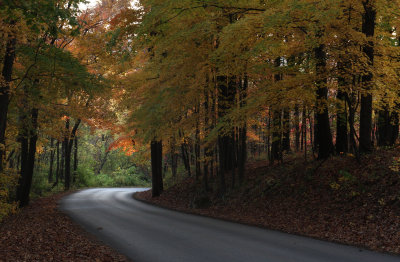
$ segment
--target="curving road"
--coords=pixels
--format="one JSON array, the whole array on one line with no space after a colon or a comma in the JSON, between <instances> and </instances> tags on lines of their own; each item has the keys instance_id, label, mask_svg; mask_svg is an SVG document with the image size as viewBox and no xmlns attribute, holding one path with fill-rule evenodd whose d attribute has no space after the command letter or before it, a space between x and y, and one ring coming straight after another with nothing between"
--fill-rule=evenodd
<instances>
[{"instance_id":1,"label":"curving road","mask_svg":"<svg viewBox=\"0 0 400 262\"><path fill-rule=\"evenodd\" d=\"M256 261L269 262L280 262L299 261L310 262L316 261L355 262L379 262L400 261L400 257L377 253L356 248L308 238L218 220L199 216L185 214L151 206L133 199L131 194L147 189L122 188L118 189L90 189L81 191L68 196L61 200L60 209L81 225L88 231L94 234L102 241L136 262L180 261L185 262L211 262L215 261L244 262Z\"/></svg>"}]
</instances>

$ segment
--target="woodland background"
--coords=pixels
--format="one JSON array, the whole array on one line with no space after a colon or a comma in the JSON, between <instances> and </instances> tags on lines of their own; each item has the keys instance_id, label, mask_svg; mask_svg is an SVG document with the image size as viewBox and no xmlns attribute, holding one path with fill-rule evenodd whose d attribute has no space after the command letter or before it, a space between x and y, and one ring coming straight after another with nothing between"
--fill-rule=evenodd
<instances>
[{"instance_id":1,"label":"woodland background","mask_svg":"<svg viewBox=\"0 0 400 262\"><path fill-rule=\"evenodd\" d=\"M0 2L0 62L2 71L0 85L0 217L29 202L29 198L63 188L99 186L145 186L152 182L153 196L158 196L166 188L188 177L194 177L195 192L213 192L222 199L229 190L246 184L246 162L257 159L274 166L294 157L306 161L329 162L332 156L349 157L361 162L364 155L373 153L377 147L386 150L396 145L399 133L399 2L382 0L299 0L270 1L266 0L187 0L177 1L145 0L133 3L126 0L103 0L96 6L85 11L79 9L79 0L57 1L44 0L14 1ZM398 173L399 158L392 155L390 169Z\"/></svg>"}]
</instances>

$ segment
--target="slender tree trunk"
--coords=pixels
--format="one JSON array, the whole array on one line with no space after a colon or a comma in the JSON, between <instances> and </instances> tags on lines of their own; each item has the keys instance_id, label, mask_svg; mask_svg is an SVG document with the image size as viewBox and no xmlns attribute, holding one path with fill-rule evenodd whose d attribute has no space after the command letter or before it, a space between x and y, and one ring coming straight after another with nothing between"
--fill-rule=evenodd
<instances>
[{"instance_id":1,"label":"slender tree trunk","mask_svg":"<svg viewBox=\"0 0 400 262\"><path fill-rule=\"evenodd\" d=\"M58 185L60 177L60 147L59 149L60 145L59 139L58 141L57 139L56 148L56 179L54 185L53 183L53 188Z\"/></svg>"},{"instance_id":2,"label":"slender tree trunk","mask_svg":"<svg viewBox=\"0 0 400 262\"><path fill-rule=\"evenodd\" d=\"M195 141L195 162L196 172L195 177L196 175L196 180L200 180L199 179L201 175L201 163L200 156L201 158L200 136L200 129L199 124L200 126L199 119L197 119L196 122ZM195 108L195 111L198 115L200 112L200 106L198 106L196 110Z\"/></svg>"},{"instance_id":3,"label":"slender tree trunk","mask_svg":"<svg viewBox=\"0 0 400 262\"><path fill-rule=\"evenodd\" d=\"M6 47L6 52L4 57L3 64L2 76L3 80L0 83L0 174L3 170L4 161L5 155L5 136L7 124L8 107L10 100L10 83L12 79L12 74L15 57L15 51L16 39L10 35Z\"/></svg>"},{"instance_id":4,"label":"slender tree trunk","mask_svg":"<svg viewBox=\"0 0 400 262\"><path fill-rule=\"evenodd\" d=\"M172 177L175 178L177 177L178 158L178 154L176 152L176 141L175 137L172 137L170 147L171 153L170 151L171 159L171 167Z\"/></svg>"},{"instance_id":5,"label":"slender tree trunk","mask_svg":"<svg viewBox=\"0 0 400 262\"><path fill-rule=\"evenodd\" d=\"M282 159L282 113L280 109L275 109L273 112L273 119L272 117L273 125L272 141L271 150L271 163L273 164L275 160L281 161ZM274 77L275 82L281 81L283 77L281 73L277 73ZM281 59L279 56L275 61L275 67L278 68L281 66Z\"/></svg>"},{"instance_id":6,"label":"slender tree trunk","mask_svg":"<svg viewBox=\"0 0 400 262\"><path fill-rule=\"evenodd\" d=\"M303 107L303 114L302 119L303 123L302 126L303 130L304 148L304 154L305 162L307 162L307 114L307 110L305 104ZM311 122L310 124L310 130L311 128Z\"/></svg>"},{"instance_id":7,"label":"slender tree trunk","mask_svg":"<svg viewBox=\"0 0 400 262\"><path fill-rule=\"evenodd\" d=\"M292 151L291 150L290 139L290 112L288 109L284 109L283 114L283 131L282 150L288 152Z\"/></svg>"},{"instance_id":8,"label":"slender tree trunk","mask_svg":"<svg viewBox=\"0 0 400 262\"><path fill-rule=\"evenodd\" d=\"M159 197L163 190L162 169L162 142L160 141L152 141L151 144L151 155L152 177L152 196L154 197Z\"/></svg>"},{"instance_id":9,"label":"slender tree trunk","mask_svg":"<svg viewBox=\"0 0 400 262\"><path fill-rule=\"evenodd\" d=\"M326 59L325 46L322 44L314 50L316 61L317 59L316 68L316 73L318 78L316 82L317 88L317 93L316 116L316 126L315 135L316 139L315 144L318 145L318 159L325 159L329 157L333 152L333 148L332 137L330 127L328 108L327 100L328 96L327 79L325 75L326 73Z\"/></svg>"},{"instance_id":10,"label":"slender tree trunk","mask_svg":"<svg viewBox=\"0 0 400 262\"><path fill-rule=\"evenodd\" d=\"M21 164L21 172L17 189L17 198L20 207L28 205L29 201L29 196L31 188L32 180L34 169L36 149L36 145L38 137L37 133L38 123L38 109L32 109L30 117L31 126L27 126L25 120L28 120L27 117L23 117L22 119L25 123L22 123L23 127L22 135L20 139L21 143L21 153L22 157Z\"/></svg>"},{"instance_id":11,"label":"slender tree trunk","mask_svg":"<svg viewBox=\"0 0 400 262\"><path fill-rule=\"evenodd\" d=\"M69 119L67 119L66 122L66 132L64 140L65 160L65 179L64 188L66 191L70 189L71 179L71 157L73 144L76 136L76 133L78 129L81 122L81 120L80 119L76 120L71 132L69 131L70 125Z\"/></svg>"},{"instance_id":12,"label":"slender tree trunk","mask_svg":"<svg viewBox=\"0 0 400 262\"><path fill-rule=\"evenodd\" d=\"M372 69L367 69L367 74L362 76L362 80L364 91L361 97L360 124L360 135L359 139L360 145L360 152L365 153L371 152L373 150L372 139L372 99L371 88L373 80L373 74L369 71ZM374 63L374 44L372 38L375 33L376 13L375 4L375 0L363 0L364 11L363 16L362 31L368 39L368 43L363 47L363 51L368 58L368 65L372 67Z\"/></svg>"},{"instance_id":13,"label":"slender tree trunk","mask_svg":"<svg viewBox=\"0 0 400 262\"><path fill-rule=\"evenodd\" d=\"M238 133L239 138L238 141L239 148L238 153L238 174L239 184L242 185L244 181L245 163L246 165L247 157L247 119L243 119L243 123L240 125ZM240 93L240 107L242 108L246 106L246 102L248 85L248 78L246 73L243 80L243 83L241 80Z\"/></svg>"},{"instance_id":14,"label":"slender tree trunk","mask_svg":"<svg viewBox=\"0 0 400 262\"><path fill-rule=\"evenodd\" d=\"M74 155L73 172L73 183L75 183L77 178L78 161L78 138L79 137L75 136L74 143Z\"/></svg>"},{"instance_id":15,"label":"slender tree trunk","mask_svg":"<svg viewBox=\"0 0 400 262\"><path fill-rule=\"evenodd\" d=\"M279 110L275 110L273 114L273 130L272 135L271 156L272 163L273 164L275 160L280 161L282 160L282 139L281 124L282 120L281 113L283 113Z\"/></svg>"},{"instance_id":16,"label":"slender tree trunk","mask_svg":"<svg viewBox=\"0 0 400 262\"><path fill-rule=\"evenodd\" d=\"M390 123L392 131L391 132L390 142L389 145L391 146L395 145L396 142L398 138L399 134L399 121L400 123L399 114L396 112L392 112L391 117L391 121Z\"/></svg>"},{"instance_id":17,"label":"slender tree trunk","mask_svg":"<svg viewBox=\"0 0 400 262\"><path fill-rule=\"evenodd\" d=\"M71 164L70 166L71 160L71 154L69 146L69 141L70 125L70 121L68 118L65 123L65 127L64 142L63 141L64 147L64 163L65 167L64 172L65 172L64 181L64 190L66 191L70 189L70 170Z\"/></svg>"},{"instance_id":18,"label":"slender tree trunk","mask_svg":"<svg viewBox=\"0 0 400 262\"><path fill-rule=\"evenodd\" d=\"M349 152L348 151L348 142L347 113L346 100L345 98L346 94L340 90L339 89L337 96L338 102L340 103L337 108L337 124L336 129L337 127L336 136L336 152L338 155Z\"/></svg>"},{"instance_id":19,"label":"slender tree trunk","mask_svg":"<svg viewBox=\"0 0 400 262\"><path fill-rule=\"evenodd\" d=\"M219 166L219 195L221 196L225 194L226 187L225 178L225 173L234 169L233 160L234 162L234 127L232 123L228 123L224 130L220 130L218 137ZM235 94L236 90L233 77L229 79L225 76L217 76L217 82L219 94L218 105L218 116L220 120L233 108L235 99Z\"/></svg>"},{"instance_id":20,"label":"slender tree trunk","mask_svg":"<svg viewBox=\"0 0 400 262\"><path fill-rule=\"evenodd\" d=\"M54 158L55 154L54 145L54 138L51 138L50 143L50 156L49 167L48 182L51 183L53 182L53 172Z\"/></svg>"},{"instance_id":21,"label":"slender tree trunk","mask_svg":"<svg viewBox=\"0 0 400 262\"><path fill-rule=\"evenodd\" d=\"M210 132L212 124L212 121L210 124L210 118L212 118L212 105L210 108L210 96L208 88L208 85L204 87L204 109L205 113L204 124L204 132L206 136L208 136ZM204 147L204 154L205 158L203 168L203 180L204 190L207 192L209 189L209 169L210 165L209 164L212 160L212 149L207 143ZM209 79L207 79L207 84L210 84L209 83Z\"/></svg>"},{"instance_id":22,"label":"slender tree trunk","mask_svg":"<svg viewBox=\"0 0 400 262\"><path fill-rule=\"evenodd\" d=\"M189 147L187 142L185 138L184 141L181 145L182 160L183 160L186 171L187 171L188 177L191 177L191 169L190 158L188 150L188 146Z\"/></svg>"},{"instance_id":23,"label":"slender tree trunk","mask_svg":"<svg viewBox=\"0 0 400 262\"><path fill-rule=\"evenodd\" d=\"M300 119L299 114L300 116L299 107L296 103L295 107L295 111L294 115L295 119L294 118L295 124L295 149L297 153L300 149Z\"/></svg>"}]
</instances>

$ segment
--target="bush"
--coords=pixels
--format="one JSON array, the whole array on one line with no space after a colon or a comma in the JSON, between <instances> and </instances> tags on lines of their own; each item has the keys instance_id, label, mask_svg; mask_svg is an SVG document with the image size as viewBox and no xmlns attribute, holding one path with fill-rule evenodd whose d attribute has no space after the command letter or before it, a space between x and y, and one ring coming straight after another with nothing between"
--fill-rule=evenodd
<instances>
[{"instance_id":1,"label":"bush","mask_svg":"<svg viewBox=\"0 0 400 262\"><path fill-rule=\"evenodd\" d=\"M94 171L90 168L86 166L79 166L77 170L77 175L76 179L75 186L79 188L86 187L90 187L94 186L95 182L94 175Z\"/></svg>"},{"instance_id":2,"label":"bush","mask_svg":"<svg viewBox=\"0 0 400 262\"><path fill-rule=\"evenodd\" d=\"M0 174L0 221L6 216L11 213L15 212L17 206L15 202L10 201L10 196L11 192L16 186L18 181L18 177L17 173L13 170L4 170L4 172Z\"/></svg>"}]
</instances>

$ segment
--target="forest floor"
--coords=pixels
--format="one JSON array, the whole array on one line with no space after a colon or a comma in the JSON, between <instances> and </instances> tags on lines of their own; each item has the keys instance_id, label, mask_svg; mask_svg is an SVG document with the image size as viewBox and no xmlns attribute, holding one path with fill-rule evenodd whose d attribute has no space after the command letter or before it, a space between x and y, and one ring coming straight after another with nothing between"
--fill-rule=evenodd
<instances>
[{"instance_id":1,"label":"forest floor","mask_svg":"<svg viewBox=\"0 0 400 262\"><path fill-rule=\"evenodd\" d=\"M70 218L59 211L56 203L68 192L55 195L37 199L28 206L22 209L16 214L10 216L0 223L0 261L106 261L130 261L125 257L96 240L95 237L88 234L79 226L72 222Z\"/></svg>"},{"instance_id":2,"label":"forest floor","mask_svg":"<svg viewBox=\"0 0 400 262\"><path fill-rule=\"evenodd\" d=\"M288 155L283 164L271 166L265 161L250 162L247 167L245 183L240 187L231 187L222 199L216 195L216 189L205 192L201 183L189 178L178 184L167 189L160 197L151 198L151 191L137 193L135 197L157 205L185 212L198 214L290 233L352 245L378 251L400 254L400 148L386 150L380 150L370 155L361 157L360 163L352 156L334 157L323 162L317 161L305 163L300 155Z\"/></svg>"}]
</instances>

